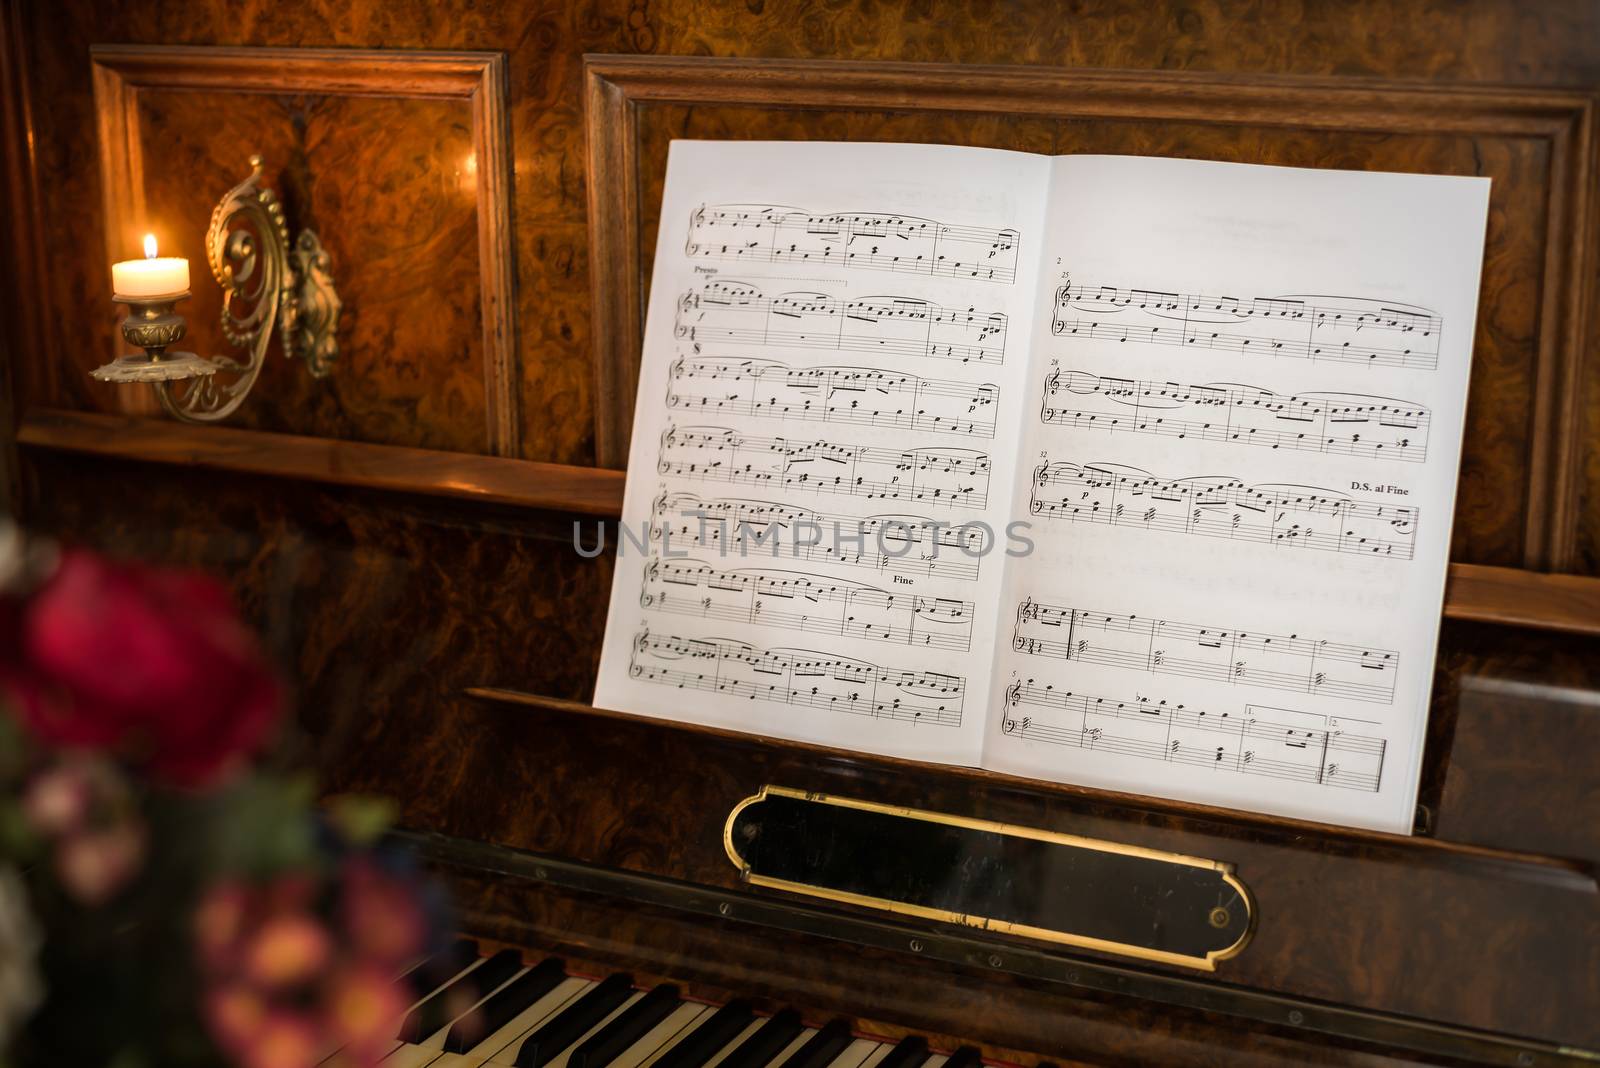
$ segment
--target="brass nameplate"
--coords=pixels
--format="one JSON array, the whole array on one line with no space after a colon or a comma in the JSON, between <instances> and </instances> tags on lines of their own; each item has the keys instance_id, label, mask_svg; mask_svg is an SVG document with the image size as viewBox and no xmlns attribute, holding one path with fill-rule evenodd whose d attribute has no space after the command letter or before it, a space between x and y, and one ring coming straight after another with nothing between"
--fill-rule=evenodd
<instances>
[{"instance_id":1,"label":"brass nameplate","mask_svg":"<svg viewBox=\"0 0 1600 1068\"><path fill-rule=\"evenodd\" d=\"M1024 937L1206 970L1244 950L1254 927L1254 909L1248 891L1225 863L1019 826L769 786L734 807L724 827L727 855L752 885Z\"/></svg>"}]
</instances>

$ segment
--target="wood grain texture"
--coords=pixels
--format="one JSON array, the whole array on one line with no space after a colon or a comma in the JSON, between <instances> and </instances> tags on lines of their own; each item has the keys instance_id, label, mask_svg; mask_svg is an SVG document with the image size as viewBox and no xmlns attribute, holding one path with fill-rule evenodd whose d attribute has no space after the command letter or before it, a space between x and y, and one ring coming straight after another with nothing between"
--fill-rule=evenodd
<instances>
[{"instance_id":1,"label":"wood grain texture","mask_svg":"<svg viewBox=\"0 0 1600 1068\"><path fill-rule=\"evenodd\" d=\"M515 317L504 57L497 54L433 53L412 56L312 50L102 46L93 50L110 258L124 258L146 229L160 230L168 249L190 256L195 272L188 344L204 354L227 351L217 327L221 291L205 276L203 238L211 209L195 189L213 189L212 202L248 173L248 156L262 154L292 228L315 228L330 254L344 307L339 334L341 357L330 380L312 380L299 365L269 358L251 402L234 419L243 426L514 457L520 450ZM149 390L101 387L125 411L151 411Z\"/></svg>"},{"instance_id":2,"label":"wood grain texture","mask_svg":"<svg viewBox=\"0 0 1600 1068\"><path fill-rule=\"evenodd\" d=\"M1440 799L1437 827L1439 835L1456 835L1465 828L1478 842L1506 843L1600 863L1600 823L1577 814L1600 812L1600 781L1571 756L1600 750L1600 703L1592 691L1529 681L1517 682L1465 679L1451 746L1451 768ZM1519 794L1544 798L1551 811L1570 814L1575 818L1529 821L1503 802L1507 796Z\"/></svg>"}]
</instances>

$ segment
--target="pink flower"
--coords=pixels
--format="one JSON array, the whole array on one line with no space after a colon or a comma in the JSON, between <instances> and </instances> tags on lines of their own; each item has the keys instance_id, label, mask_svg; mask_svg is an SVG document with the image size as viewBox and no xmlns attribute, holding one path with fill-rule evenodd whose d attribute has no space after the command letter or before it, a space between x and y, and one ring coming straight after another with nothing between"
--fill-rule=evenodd
<instances>
[{"instance_id":1,"label":"pink flower","mask_svg":"<svg viewBox=\"0 0 1600 1068\"><path fill-rule=\"evenodd\" d=\"M346 862L343 919L351 941L358 952L379 963L397 965L413 957L421 950L426 934L426 920L414 886L388 875L366 860L359 857Z\"/></svg>"},{"instance_id":2,"label":"pink flower","mask_svg":"<svg viewBox=\"0 0 1600 1068\"><path fill-rule=\"evenodd\" d=\"M54 573L29 599L0 606L17 638L0 647L0 688L14 701L24 722L46 743L60 746L111 749L141 761L153 774L179 786L206 786L224 777L263 745L280 715L281 687L222 585L205 576L112 563L87 552L64 552Z\"/></svg>"},{"instance_id":3,"label":"pink flower","mask_svg":"<svg viewBox=\"0 0 1600 1068\"><path fill-rule=\"evenodd\" d=\"M40 772L28 785L22 800L24 816L35 831L51 837L75 832L87 821L95 799L95 784L87 767L80 761L67 761Z\"/></svg>"},{"instance_id":4,"label":"pink flower","mask_svg":"<svg viewBox=\"0 0 1600 1068\"><path fill-rule=\"evenodd\" d=\"M56 851L56 870L63 887L79 902L92 907L105 904L138 872L145 850L145 834L142 826L131 821L118 823L102 829L81 831L62 840Z\"/></svg>"},{"instance_id":5,"label":"pink flower","mask_svg":"<svg viewBox=\"0 0 1600 1068\"><path fill-rule=\"evenodd\" d=\"M211 970L220 971L232 961L244 933L250 901L249 889L243 884L232 880L215 885L203 898L196 911L194 923L195 942L204 965Z\"/></svg>"},{"instance_id":6,"label":"pink flower","mask_svg":"<svg viewBox=\"0 0 1600 1068\"><path fill-rule=\"evenodd\" d=\"M267 921L254 936L244 951L242 963L245 975L250 981L267 988L287 987L306 982L318 976L328 962L332 948L329 934L320 923L307 914L289 914L275 917Z\"/></svg>"},{"instance_id":7,"label":"pink flower","mask_svg":"<svg viewBox=\"0 0 1600 1068\"><path fill-rule=\"evenodd\" d=\"M265 1023L267 1012L267 1003L260 993L242 984L228 984L213 989L206 996L204 1010L211 1032L221 1046L230 1051L246 1048L255 1041Z\"/></svg>"},{"instance_id":8,"label":"pink flower","mask_svg":"<svg viewBox=\"0 0 1600 1068\"><path fill-rule=\"evenodd\" d=\"M304 1014L282 1010L270 1012L248 1046L236 1052L242 1064L250 1068L311 1068L322 1060L327 1052L319 1030L313 1021Z\"/></svg>"},{"instance_id":9,"label":"pink flower","mask_svg":"<svg viewBox=\"0 0 1600 1068\"><path fill-rule=\"evenodd\" d=\"M363 1064L375 1062L388 1051L391 1039L408 1006L407 998L390 973L369 964L347 969L331 981L327 1001L327 1014L330 1029L341 1047L345 1048L347 1059Z\"/></svg>"}]
</instances>

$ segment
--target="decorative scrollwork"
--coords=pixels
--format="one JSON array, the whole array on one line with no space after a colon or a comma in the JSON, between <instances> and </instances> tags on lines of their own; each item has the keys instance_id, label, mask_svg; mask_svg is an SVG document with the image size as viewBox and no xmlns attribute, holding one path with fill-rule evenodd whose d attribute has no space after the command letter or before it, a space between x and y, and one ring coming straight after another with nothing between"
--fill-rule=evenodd
<instances>
[{"instance_id":1,"label":"decorative scrollwork","mask_svg":"<svg viewBox=\"0 0 1600 1068\"><path fill-rule=\"evenodd\" d=\"M287 356L303 355L313 376L326 376L337 356L336 330L341 304L333 286L328 256L314 232L304 230L292 247L282 207L272 189L262 186L262 158L251 156L251 174L228 192L212 213L206 243L209 265L224 295L221 314L222 332L230 344L246 350L244 358L212 357L217 373L176 382L161 382L155 386L164 410L184 421L209 422L224 419L239 407L259 376L276 325Z\"/></svg>"},{"instance_id":2,"label":"decorative scrollwork","mask_svg":"<svg viewBox=\"0 0 1600 1068\"><path fill-rule=\"evenodd\" d=\"M312 230L303 230L297 239L292 256L299 283L295 314L285 316L282 326L285 336L285 350L303 356L311 375L323 378L330 373L337 356L336 330L343 305L333 286L330 258L317 235Z\"/></svg>"}]
</instances>

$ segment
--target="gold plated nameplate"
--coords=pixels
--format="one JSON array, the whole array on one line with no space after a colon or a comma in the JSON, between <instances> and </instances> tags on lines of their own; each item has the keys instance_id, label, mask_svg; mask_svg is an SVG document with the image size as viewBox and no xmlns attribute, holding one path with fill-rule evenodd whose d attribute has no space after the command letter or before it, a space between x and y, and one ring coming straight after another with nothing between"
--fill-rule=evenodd
<instances>
[{"instance_id":1,"label":"gold plated nameplate","mask_svg":"<svg viewBox=\"0 0 1600 1068\"><path fill-rule=\"evenodd\" d=\"M728 856L752 885L1012 935L1206 970L1244 950L1254 925L1253 905L1247 890L1225 863L1024 827L769 786L734 807L723 830Z\"/></svg>"}]
</instances>

